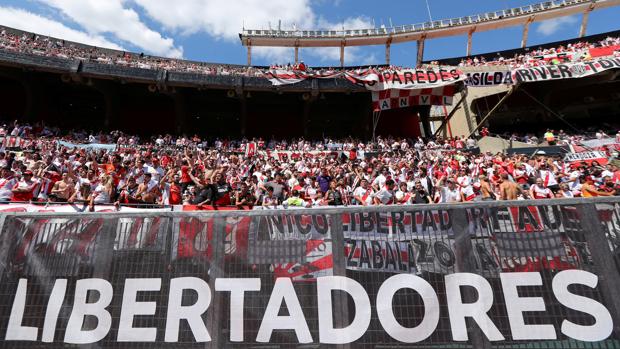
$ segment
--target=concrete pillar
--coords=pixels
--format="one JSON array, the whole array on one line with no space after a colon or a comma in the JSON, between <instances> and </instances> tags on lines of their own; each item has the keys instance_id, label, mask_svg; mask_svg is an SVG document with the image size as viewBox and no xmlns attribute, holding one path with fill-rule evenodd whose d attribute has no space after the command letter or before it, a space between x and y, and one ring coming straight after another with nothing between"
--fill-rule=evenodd
<instances>
[{"instance_id":1,"label":"concrete pillar","mask_svg":"<svg viewBox=\"0 0 620 349\"><path fill-rule=\"evenodd\" d=\"M340 47L340 66L343 67L344 67L344 59L345 47L345 43L343 40Z\"/></svg>"},{"instance_id":2,"label":"concrete pillar","mask_svg":"<svg viewBox=\"0 0 620 349\"><path fill-rule=\"evenodd\" d=\"M590 11L591 13L591 8L590 8L583 13L579 36L580 38L585 36L586 34L589 17Z\"/></svg>"},{"instance_id":3,"label":"concrete pillar","mask_svg":"<svg viewBox=\"0 0 620 349\"><path fill-rule=\"evenodd\" d=\"M529 18L528 19L524 25L523 30L522 40L521 44L521 48L523 48L527 47L527 43L528 39L529 31L530 26L534 19L534 16L533 16Z\"/></svg>"},{"instance_id":4,"label":"concrete pillar","mask_svg":"<svg viewBox=\"0 0 620 349\"><path fill-rule=\"evenodd\" d=\"M462 90L460 94L463 99L463 103L462 105L465 116L468 129L468 132L471 133L476 127L476 120L472 118L472 116L469 107L469 103L467 99L467 94L466 89Z\"/></svg>"},{"instance_id":5,"label":"concrete pillar","mask_svg":"<svg viewBox=\"0 0 620 349\"><path fill-rule=\"evenodd\" d=\"M471 56L473 34L475 30L475 28L468 32L467 45L466 52L466 56Z\"/></svg>"},{"instance_id":6,"label":"concrete pillar","mask_svg":"<svg viewBox=\"0 0 620 349\"><path fill-rule=\"evenodd\" d=\"M248 42L247 49L247 65L250 66L252 65L252 47Z\"/></svg>"},{"instance_id":7,"label":"concrete pillar","mask_svg":"<svg viewBox=\"0 0 620 349\"><path fill-rule=\"evenodd\" d=\"M432 131L431 130L430 119L430 115L431 107L429 106L423 106L422 108L421 106L419 113L421 123L422 121L423 132L425 137L429 137L433 135Z\"/></svg>"},{"instance_id":8,"label":"concrete pillar","mask_svg":"<svg viewBox=\"0 0 620 349\"><path fill-rule=\"evenodd\" d=\"M422 63L424 58L424 53L425 37L423 37L417 41L417 66L420 66Z\"/></svg>"},{"instance_id":9,"label":"concrete pillar","mask_svg":"<svg viewBox=\"0 0 620 349\"><path fill-rule=\"evenodd\" d=\"M386 42L385 52L386 62L387 65L390 65L390 56L392 37L391 38L390 36Z\"/></svg>"},{"instance_id":10,"label":"concrete pillar","mask_svg":"<svg viewBox=\"0 0 620 349\"><path fill-rule=\"evenodd\" d=\"M294 60L295 64L299 64L299 47L297 46L295 46L294 51Z\"/></svg>"}]
</instances>

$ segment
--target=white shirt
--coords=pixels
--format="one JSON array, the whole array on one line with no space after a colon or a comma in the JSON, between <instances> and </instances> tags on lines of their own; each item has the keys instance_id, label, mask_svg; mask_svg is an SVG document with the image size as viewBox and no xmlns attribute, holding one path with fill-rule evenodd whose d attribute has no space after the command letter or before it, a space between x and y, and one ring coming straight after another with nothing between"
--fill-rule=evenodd
<instances>
[{"instance_id":1,"label":"white shirt","mask_svg":"<svg viewBox=\"0 0 620 349\"><path fill-rule=\"evenodd\" d=\"M163 177L165 173L164 169L160 166L155 167L147 165L146 167L145 165L145 173L149 173L151 174L153 179L158 181Z\"/></svg>"},{"instance_id":2,"label":"white shirt","mask_svg":"<svg viewBox=\"0 0 620 349\"><path fill-rule=\"evenodd\" d=\"M471 185L467 185L469 186L462 187L461 190L462 193L465 198L466 201L472 201L475 199L476 195Z\"/></svg>"},{"instance_id":3,"label":"white shirt","mask_svg":"<svg viewBox=\"0 0 620 349\"><path fill-rule=\"evenodd\" d=\"M365 203L368 204L372 204L373 191L372 188L364 189L362 186L358 187L354 190L353 195L355 197L359 197L363 198L366 197L365 199Z\"/></svg>"},{"instance_id":4,"label":"white shirt","mask_svg":"<svg viewBox=\"0 0 620 349\"><path fill-rule=\"evenodd\" d=\"M461 196L459 188L457 187L456 186L454 190L452 190L447 187L442 187L441 190L441 203L461 202Z\"/></svg>"},{"instance_id":5,"label":"white shirt","mask_svg":"<svg viewBox=\"0 0 620 349\"><path fill-rule=\"evenodd\" d=\"M1 178L0 181L0 200L9 200L13 197L12 189L14 189L18 182L16 178L14 177L10 177L12 178Z\"/></svg>"},{"instance_id":6,"label":"white shirt","mask_svg":"<svg viewBox=\"0 0 620 349\"><path fill-rule=\"evenodd\" d=\"M387 179L386 178L383 174L380 174L380 175L376 177L372 183L373 187L374 185L378 185L381 189L384 186Z\"/></svg>"},{"instance_id":7,"label":"white shirt","mask_svg":"<svg viewBox=\"0 0 620 349\"><path fill-rule=\"evenodd\" d=\"M552 198L553 196L551 190L548 188L541 187L535 184L531 187L532 192L534 193L535 199L548 198Z\"/></svg>"},{"instance_id":8,"label":"white shirt","mask_svg":"<svg viewBox=\"0 0 620 349\"><path fill-rule=\"evenodd\" d=\"M372 195L375 197L379 199L383 204L388 204L392 203L395 195L393 191L391 191L385 188L384 188Z\"/></svg>"},{"instance_id":9,"label":"white shirt","mask_svg":"<svg viewBox=\"0 0 620 349\"><path fill-rule=\"evenodd\" d=\"M544 170L540 170L540 176L547 187L557 185L558 183L555 176L552 171Z\"/></svg>"},{"instance_id":10,"label":"white shirt","mask_svg":"<svg viewBox=\"0 0 620 349\"><path fill-rule=\"evenodd\" d=\"M100 184L98 184L94 191L96 195L97 194L94 200L94 203L100 204L105 203L109 203L110 201L110 197L104 185Z\"/></svg>"}]
</instances>

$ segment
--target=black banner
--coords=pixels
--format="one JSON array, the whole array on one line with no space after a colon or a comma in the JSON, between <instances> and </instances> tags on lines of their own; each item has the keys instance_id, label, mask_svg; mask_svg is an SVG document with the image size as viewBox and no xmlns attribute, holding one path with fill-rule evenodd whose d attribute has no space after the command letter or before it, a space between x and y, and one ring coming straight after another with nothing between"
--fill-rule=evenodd
<instances>
[{"instance_id":1,"label":"black banner","mask_svg":"<svg viewBox=\"0 0 620 349\"><path fill-rule=\"evenodd\" d=\"M312 211L249 213L223 212L203 215L170 213L105 216L56 215L44 216L12 215L5 218L0 239L0 347L39 346L60 348L81 345L121 348L143 347L148 342L158 347L222 347L230 345L292 347L308 344L349 344L357 346L396 345L454 348L481 341L499 345L526 345L532 348L563 347L563 343L579 343L594 348L616 347L619 343L614 332L615 309L607 294L612 281L599 277L608 269L617 274L616 265L600 265L600 256L591 255L592 231L605 229L614 234L619 227L616 209L611 205L597 207L599 226L586 227L582 207L546 205L487 208L471 205L464 208L446 210L427 206L388 208L382 212L370 212L360 207L334 211ZM615 258L615 250L598 252ZM475 323L482 331L474 331L469 322Z\"/></svg>"}]
</instances>

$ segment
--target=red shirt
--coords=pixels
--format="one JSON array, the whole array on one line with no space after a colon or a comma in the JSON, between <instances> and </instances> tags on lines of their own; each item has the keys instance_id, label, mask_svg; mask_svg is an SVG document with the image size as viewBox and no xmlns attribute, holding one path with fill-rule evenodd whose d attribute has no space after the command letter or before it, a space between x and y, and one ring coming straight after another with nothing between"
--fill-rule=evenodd
<instances>
[{"instance_id":1,"label":"red shirt","mask_svg":"<svg viewBox=\"0 0 620 349\"><path fill-rule=\"evenodd\" d=\"M33 199L33 194L34 190L36 187L36 183L32 182L35 184L30 186L31 187L30 191L26 192L14 192L12 201L17 202L25 202L29 201ZM23 181L20 181L17 187L23 186L23 184L28 184Z\"/></svg>"},{"instance_id":2,"label":"red shirt","mask_svg":"<svg viewBox=\"0 0 620 349\"><path fill-rule=\"evenodd\" d=\"M182 204L182 197L181 188L179 185L175 184L171 184L170 186L169 203L171 205L177 205Z\"/></svg>"},{"instance_id":3,"label":"red shirt","mask_svg":"<svg viewBox=\"0 0 620 349\"><path fill-rule=\"evenodd\" d=\"M165 168L170 163L171 159L166 155L164 155L161 160L161 166Z\"/></svg>"},{"instance_id":4,"label":"red shirt","mask_svg":"<svg viewBox=\"0 0 620 349\"><path fill-rule=\"evenodd\" d=\"M181 178L180 182L183 183L188 183L192 182L192 181L189 175L189 166L182 166L181 169Z\"/></svg>"}]
</instances>

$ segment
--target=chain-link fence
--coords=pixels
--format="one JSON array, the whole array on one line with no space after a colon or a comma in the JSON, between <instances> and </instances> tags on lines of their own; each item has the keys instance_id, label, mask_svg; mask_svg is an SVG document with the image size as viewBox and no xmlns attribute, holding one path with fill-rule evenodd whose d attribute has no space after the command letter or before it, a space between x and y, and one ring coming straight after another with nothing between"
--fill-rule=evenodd
<instances>
[{"instance_id":1,"label":"chain-link fence","mask_svg":"<svg viewBox=\"0 0 620 349\"><path fill-rule=\"evenodd\" d=\"M225 347L286 348L290 347L449 348L620 348L619 252L620 200L592 200L502 202L486 202L477 204L263 211L182 213L171 212L112 214L4 214L0 242L0 348L38 347L61 348L79 345L104 348Z\"/></svg>"}]
</instances>

